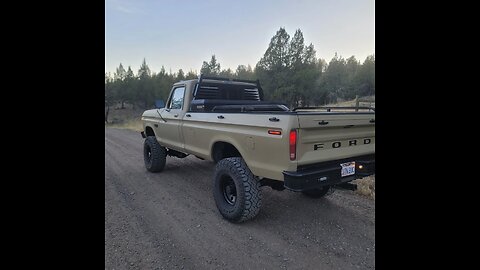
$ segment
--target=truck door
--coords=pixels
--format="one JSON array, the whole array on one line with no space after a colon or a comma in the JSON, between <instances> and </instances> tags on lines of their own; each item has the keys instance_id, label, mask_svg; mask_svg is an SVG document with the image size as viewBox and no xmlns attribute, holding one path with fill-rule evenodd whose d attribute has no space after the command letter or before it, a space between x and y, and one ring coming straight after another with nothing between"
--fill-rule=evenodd
<instances>
[{"instance_id":1,"label":"truck door","mask_svg":"<svg viewBox=\"0 0 480 270\"><path fill-rule=\"evenodd\" d=\"M184 114L183 110L184 102L185 90L185 86L177 86L172 89L171 94L167 102L165 109L161 110L161 115L165 121L160 121L159 125L156 132L160 138L160 140L164 146L180 151L184 151L184 140L183 135L181 131L181 122Z\"/></svg>"}]
</instances>

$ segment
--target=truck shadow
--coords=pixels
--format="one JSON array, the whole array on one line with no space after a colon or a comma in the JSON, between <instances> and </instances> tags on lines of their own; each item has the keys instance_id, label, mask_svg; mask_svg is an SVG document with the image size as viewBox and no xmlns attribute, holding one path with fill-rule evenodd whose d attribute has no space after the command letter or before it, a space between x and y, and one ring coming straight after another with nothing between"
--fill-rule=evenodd
<instances>
[{"instance_id":1,"label":"truck shadow","mask_svg":"<svg viewBox=\"0 0 480 270\"><path fill-rule=\"evenodd\" d=\"M259 214L253 219L242 224L242 226L259 226L278 227L280 230L286 223L294 227L306 225L304 223L313 223L328 227L336 228L337 223L345 223L350 224L352 219L357 220L352 226L357 226L359 222L370 227L374 222L374 202L355 194L351 191L337 190L332 194L319 199L314 199L307 197L300 193L287 190L279 191L273 190L269 187L262 187L263 198L262 199L262 207ZM165 169L161 174L165 176L170 175L175 178L176 184L180 190L187 186L192 190L192 196L208 202L207 212L214 213L220 218L222 218L216 208L212 193L212 178L215 168L215 164L210 161L203 161L193 157L189 157L184 159L170 158L167 162Z\"/></svg>"}]
</instances>

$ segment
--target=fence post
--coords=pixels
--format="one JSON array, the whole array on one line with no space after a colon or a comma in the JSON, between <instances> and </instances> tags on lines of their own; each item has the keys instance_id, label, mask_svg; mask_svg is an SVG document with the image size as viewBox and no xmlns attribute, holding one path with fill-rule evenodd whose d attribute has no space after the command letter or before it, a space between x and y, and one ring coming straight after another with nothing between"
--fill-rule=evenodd
<instances>
[{"instance_id":1,"label":"fence post","mask_svg":"<svg viewBox=\"0 0 480 270\"><path fill-rule=\"evenodd\" d=\"M358 112L359 108L359 97L360 96L356 95L355 102L356 106L356 110L354 111Z\"/></svg>"}]
</instances>

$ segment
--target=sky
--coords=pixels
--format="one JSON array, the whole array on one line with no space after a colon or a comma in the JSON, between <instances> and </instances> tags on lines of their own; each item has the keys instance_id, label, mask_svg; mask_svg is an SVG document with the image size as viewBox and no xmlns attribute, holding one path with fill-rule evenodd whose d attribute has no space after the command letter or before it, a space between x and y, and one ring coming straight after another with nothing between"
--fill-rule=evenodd
<instances>
[{"instance_id":1,"label":"sky","mask_svg":"<svg viewBox=\"0 0 480 270\"><path fill-rule=\"evenodd\" d=\"M214 53L222 69L231 68L234 72L238 65L251 65L253 69L265 52L272 37L283 26L292 38L297 28L302 30L306 45L312 43L316 51L316 56L329 62L336 52L345 58L353 55L362 62L367 56L375 53L375 0L369 0L179 0L105 0L105 72L113 73L120 63L126 68L131 65L133 72L137 72L144 58L152 71L157 73L163 65L166 71L174 73L181 69L186 73L191 70L199 72L203 61L209 61Z\"/></svg>"}]
</instances>

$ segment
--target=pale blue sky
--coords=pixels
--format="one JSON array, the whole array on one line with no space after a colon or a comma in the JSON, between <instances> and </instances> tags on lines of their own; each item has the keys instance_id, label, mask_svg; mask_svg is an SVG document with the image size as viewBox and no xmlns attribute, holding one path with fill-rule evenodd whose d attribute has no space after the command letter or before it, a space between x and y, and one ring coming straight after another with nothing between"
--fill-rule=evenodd
<instances>
[{"instance_id":1,"label":"pale blue sky","mask_svg":"<svg viewBox=\"0 0 480 270\"><path fill-rule=\"evenodd\" d=\"M158 72L163 64L167 71L177 72L180 68L187 72L191 70L199 71L203 61L208 61L214 53L223 68L235 69L240 64L254 66L263 55L272 37L280 27L285 27L291 37L299 27L304 35L306 45L313 43L318 57L330 61L336 52L346 58L353 55L363 62L367 55L375 54L375 0L179 0L105 0L105 71L113 73L121 61L125 68L130 65L136 74L144 57L152 71Z\"/></svg>"}]
</instances>

